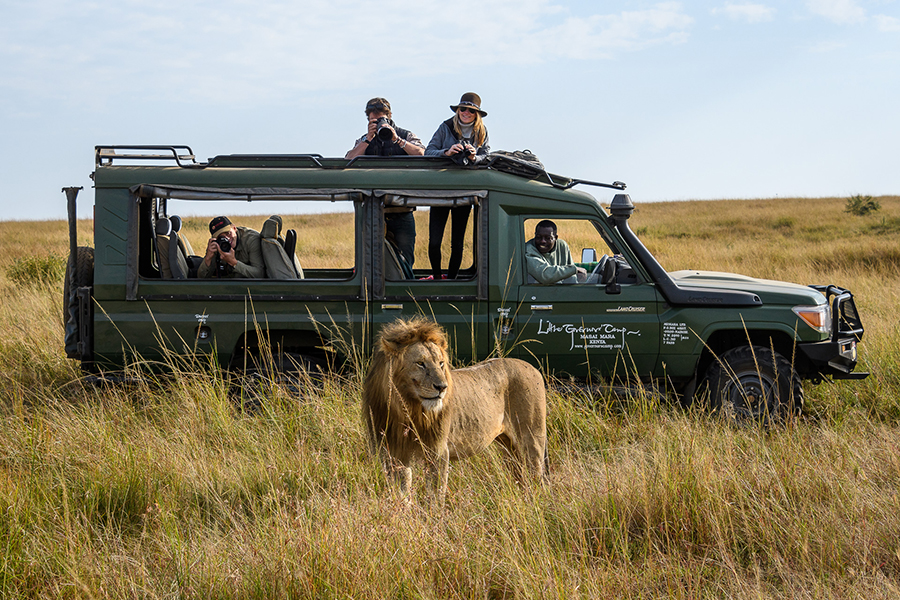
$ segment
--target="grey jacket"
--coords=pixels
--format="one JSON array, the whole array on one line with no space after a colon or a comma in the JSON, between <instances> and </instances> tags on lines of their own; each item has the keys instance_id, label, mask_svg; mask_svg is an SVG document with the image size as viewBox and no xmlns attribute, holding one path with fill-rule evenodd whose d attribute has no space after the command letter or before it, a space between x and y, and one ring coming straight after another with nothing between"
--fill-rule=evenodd
<instances>
[{"instance_id":1,"label":"grey jacket","mask_svg":"<svg viewBox=\"0 0 900 600\"><path fill-rule=\"evenodd\" d=\"M454 132L452 126L452 117L441 124L434 134L425 151L425 156L440 156L453 145L460 141ZM489 136L486 130L486 135L483 145L476 148L476 152L475 163L480 162L486 159L486 155L490 152Z\"/></svg>"}]
</instances>

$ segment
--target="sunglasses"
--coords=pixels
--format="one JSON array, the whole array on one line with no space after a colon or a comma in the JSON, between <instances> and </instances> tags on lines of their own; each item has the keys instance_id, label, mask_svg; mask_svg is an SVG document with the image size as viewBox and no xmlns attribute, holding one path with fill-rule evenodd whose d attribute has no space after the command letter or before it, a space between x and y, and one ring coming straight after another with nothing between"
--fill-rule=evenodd
<instances>
[{"instance_id":1,"label":"sunglasses","mask_svg":"<svg viewBox=\"0 0 900 600\"><path fill-rule=\"evenodd\" d=\"M478 111L476 109L465 107L459 107L458 110L459 113L467 113L476 114Z\"/></svg>"}]
</instances>

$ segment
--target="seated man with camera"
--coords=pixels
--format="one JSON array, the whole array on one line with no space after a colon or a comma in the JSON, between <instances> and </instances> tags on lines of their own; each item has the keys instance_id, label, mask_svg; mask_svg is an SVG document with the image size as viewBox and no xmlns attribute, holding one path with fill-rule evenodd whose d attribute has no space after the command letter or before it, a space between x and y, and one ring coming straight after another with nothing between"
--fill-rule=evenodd
<instances>
[{"instance_id":1,"label":"seated man with camera","mask_svg":"<svg viewBox=\"0 0 900 600\"><path fill-rule=\"evenodd\" d=\"M426 147L414 133L396 126L392 119L390 103L384 98L377 97L370 100L366 105L365 112L368 122L368 132L356 141L352 149L346 153L345 158L350 159L360 155L379 156L390 156L423 155Z\"/></svg>"},{"instance_id":2,"label":"seated man with camera","mask_svg":"<svg viewBox=\"0 0 900 600\"><path fill-rule=\"evenodd\" d=\"M255 230L245 227L235 227L226 216L218 216L211 220L209 226L211 237L208 243L206 254L198 270L198 278L265 278L265 265L262 253L260 234Z\"/></svg>"}]
</instances>

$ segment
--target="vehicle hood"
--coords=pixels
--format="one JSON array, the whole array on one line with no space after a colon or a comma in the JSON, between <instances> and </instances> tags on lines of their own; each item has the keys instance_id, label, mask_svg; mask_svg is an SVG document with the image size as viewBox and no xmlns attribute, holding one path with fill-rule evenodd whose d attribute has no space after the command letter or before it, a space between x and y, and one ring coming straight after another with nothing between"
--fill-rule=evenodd
<instances>
[{"instance_id":1,"label":"vehicle hood","mask_svg":"<svg viewBox=\"0 0 900 600\"><path fill-rule=\"evenodd\" d=\"M812 288L803 285L787 282L755 278L738 274L710 271L683 270L669 273L670 277L679 287L718 290L733 290L749 292L758 295L764 304L771 304L806 305L811 306L826 303L824 295Z\"/></svg>"}]
</instances>

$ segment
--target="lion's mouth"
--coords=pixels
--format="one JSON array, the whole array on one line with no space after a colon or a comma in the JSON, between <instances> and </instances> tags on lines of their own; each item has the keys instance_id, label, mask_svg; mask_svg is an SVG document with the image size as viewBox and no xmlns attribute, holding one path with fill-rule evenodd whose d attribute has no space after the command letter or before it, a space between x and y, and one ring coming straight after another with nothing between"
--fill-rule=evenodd
<instances>
[{"instance_id":1,"label":"lion's mouth","mask_svg":"<svg viewBox=\"0 0 900 600\"><path fill-rule=\"evenodd\" d=\"M421 398L421 403L424 411L430 411L428 412L440 410L442 406L442 400L443 394L439 394L431 398Z\"/></svg>"}]
</instances>

